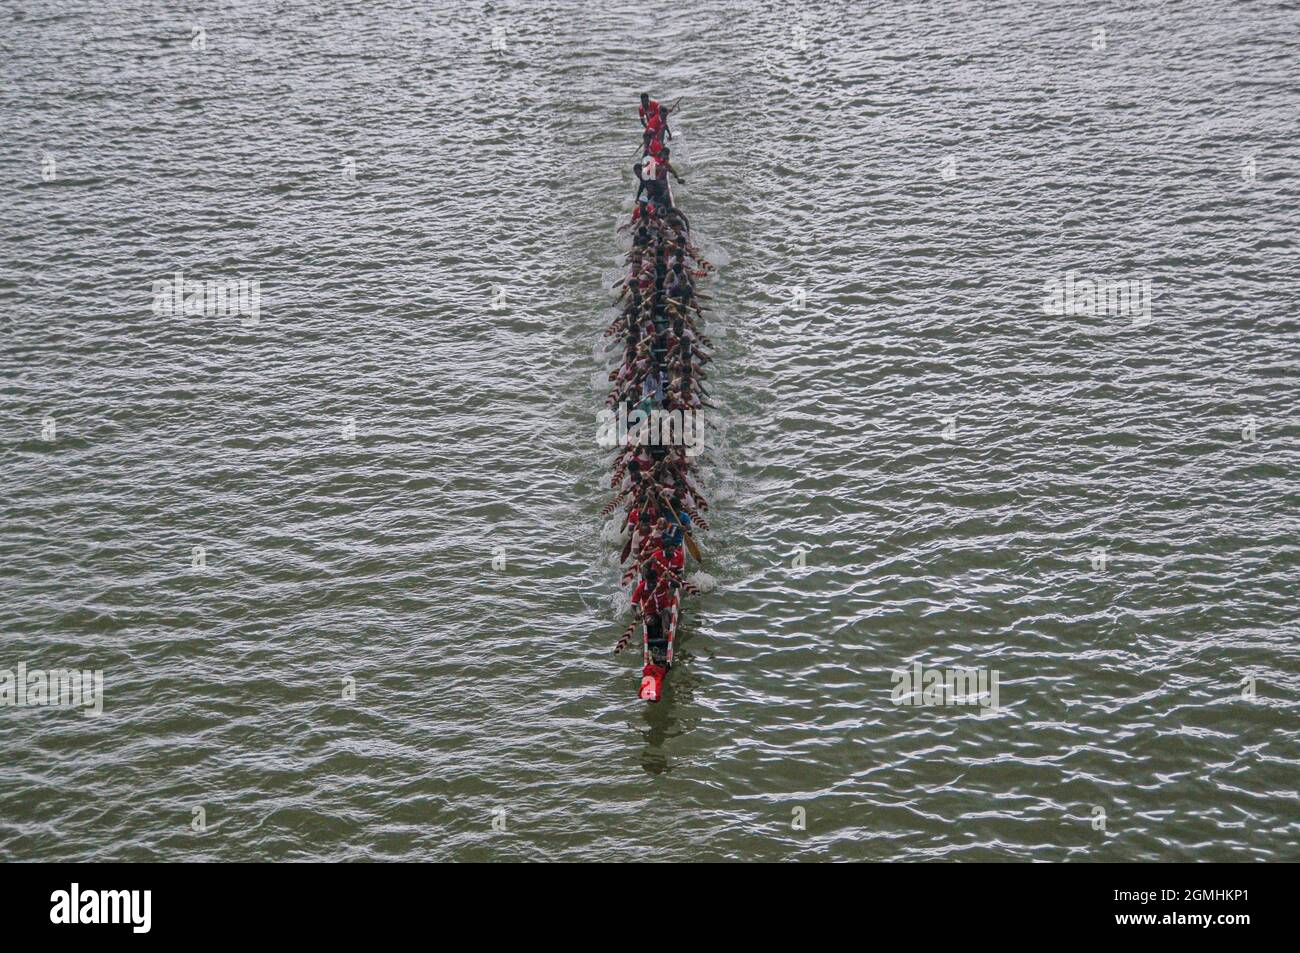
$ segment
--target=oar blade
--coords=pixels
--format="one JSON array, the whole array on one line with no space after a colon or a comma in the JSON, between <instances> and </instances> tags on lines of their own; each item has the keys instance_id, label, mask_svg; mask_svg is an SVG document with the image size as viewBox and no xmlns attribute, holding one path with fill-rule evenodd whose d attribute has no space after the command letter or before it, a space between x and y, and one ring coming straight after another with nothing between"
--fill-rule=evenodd
<instances>
[{"instance_id":1,"label":"oar blade","mask_svg":"<svg viewBox=\"0 0 1300 953\"><path fill-rule=\"evenodd\" d=\"M697 562L702 561L700 550L698 546L690 534L688 532L685 536L685 542L689 553Z\"/></svg>"}]
</instances>

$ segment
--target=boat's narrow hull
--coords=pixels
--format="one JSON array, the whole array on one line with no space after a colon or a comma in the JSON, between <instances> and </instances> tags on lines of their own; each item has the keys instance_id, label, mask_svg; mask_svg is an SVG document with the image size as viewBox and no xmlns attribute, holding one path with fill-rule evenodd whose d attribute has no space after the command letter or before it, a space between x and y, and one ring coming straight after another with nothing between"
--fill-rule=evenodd
<instances>
[{"instance_id":1,"label":"boat's narrow hull","mask_svg":"<svg viewBox=\"0 0 1300 953\"><path fill-rule=\"evenodd\" d=\"M635 615L640 618L644 662L637 697L648 702L661 701L679 633L681 595L699 592L685 577L684 545L695 561L701 557L692 532L708 525L696 510L708 507L688 475L695 462L683 442L684 414L697 414L705 398L701 366L710 356L699 356L698 345L712 346L700 325L705 311L696 300L695 280L715 270L691 240L689 219L675 204L668 164L647 159L647 154L661 155L670 131L660 122L646 125L641 165L637 175L637 200L630 219L618 230L631 229L631 248L625 257L627 268L618 283L617 315L604 333L622 338L621 362L606 375L613 384L606 405L620 414L639 414L641 422L630 429L616 455L610 484L617 494L603 514L622 506L632 531L619 559L623 582L631 584ZM618 640L616 654L628 645L635 631L635 620ZM647 104L642 111L643 125L656 108ZM654 414L667 412L669 426L662 426ZM670 599L667 610L650 609ZM648 611L653 634L645 624Z\"/></svg>"},{"instance_id":2,"label":"boat's narrow hull","mask_svg":"<svg viewBox=\"0 0 1300 953\"><path fill-rule=\"evenodd\" d=\"M660 665L651 656L647 627L642 625L644 667L638 697L649 702L658 702L662 699L664 681L672 663L679 626L680 594L675 594L669 614L669 621L665 659L666 665Z\"/></svg>"}]
</instances>

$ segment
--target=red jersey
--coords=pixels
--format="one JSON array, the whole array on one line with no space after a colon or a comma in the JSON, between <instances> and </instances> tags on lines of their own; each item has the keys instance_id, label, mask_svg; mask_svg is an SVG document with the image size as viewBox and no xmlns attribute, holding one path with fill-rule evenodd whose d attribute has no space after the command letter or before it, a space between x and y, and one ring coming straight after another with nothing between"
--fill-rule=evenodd
<instances>
[{"instance_id":1,"label":"red jersey","mask_svg":"<svg viewBox=\"0 0 1300 953\"><path fill-rule=\"evenodd\" d=\"M642 538L639 544L636 559L638 563L644 562L646 558L653 557L653 555L660 545L655 534L652 532Z\"/></svg>"},{"instance_id":2,"label":"red jersey","mask_svg":"<svg viewBox=\"0 0 1300 953\"><path fill-rule=\"evenodd\" d=\"M664 570L668 568L668 562L662 551L657 540L652 545L645 547L646 551L642 559L642 563L649 561L653 562L660 579L664 574Z\"/></svg>"},{"instance_id":3,"label":"red jersey","mask_svg":"<svg viewBox=\"0 0 1300 953\"><path fill-rule=\"evenodd\" d=\"M648 556L655 561L657 570L663 575L666 570L670 570L679 574L684 568L685 562L685 556L681 547L676 547L671 557L666 555L659 543Z\"/></svg>"},{"instance_id":4,"label":"red jersey","mask_svg":"<svg viewBox=\"0 0 1300 953\"><path fill-rule=\"evenodd\" d=\"M632 602L641 604L644 613L659 612L670 607L672 600L671 591L665 578L661 576L653 590L648 587L644 577L639 581L632 597Z\"/></svg>"},{"instance_id":5,"label":"red jersey","mask_svg":"<svg viewBox=\"0 0 1300 953\"><path fill-rule=\"evenodd\" d=\"M646 159L644 163L642 177L647 180L665 181L668 174L667 168L662 161L658 161L656 153L651 153Z\"/></svg>"},{"instance_id":6,"label":"red jersey","mask_svg":"<svg viewBox=\"0 0 1300 953\"><path fill-rule=\"evenodd\" d=\"M658 121L660 113L660 103L650 98L648 107L638 106L638 112L643 125L648 125L652 121Z\"/></svg>"},{"instance_id":7,"label":"red jersey","mask_svg":"<svg viewBox=\"0 0 1300 953\"><path fill-rule=\"evenodd\" d=\"M639 521L640 510L635 508L629 511L628 523L632 528L636 529ZM650 515L652 524L658 517L656 510L648 507L647 511Z\"/></svg>"}]
</instances>

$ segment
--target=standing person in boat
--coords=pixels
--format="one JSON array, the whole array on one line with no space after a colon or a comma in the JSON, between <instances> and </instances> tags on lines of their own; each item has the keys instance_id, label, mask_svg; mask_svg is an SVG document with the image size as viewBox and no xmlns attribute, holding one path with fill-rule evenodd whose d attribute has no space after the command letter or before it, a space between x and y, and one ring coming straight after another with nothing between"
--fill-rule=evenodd
<instances>
[{"instance_id":1,"label":"standing person in boat","mask_svg":"<svg viewBox=\"0 0 1300 953\"><path fill-rule=\"evenodd\" d=\"M648 127L643 134L642 155L650 155L659 156L664 148L663 139Z\"/></svg>"},{"instance_id":2,"label":"standing person in boat","mask_svg":"<svg viewBox=\"0 0 1300 953\"><path fill-rule=\"evenodd\" d=\"M645 156L643 169L638 173L638 177L657 207L670 210L674 208L671 202L668 189L667 177L670 173L679 184L685 184L685 180L670 163L671 150L666 146L658 157L653 155ZM638 198L642 192L638 189Z\"/></svg>"},{"instance_id":3,"label":"standing person in boat","mask_svg":"<svg viewBox=\"0 0 1300 953\"><path fill-rule=\"evenodd\" d=\"M665 139L669 140L673 138L671 130L667 124L669 108L665 106L645 124L643 133L642 154L652 154L657 156L665 147Z\"/></svg>"},{"instance_id":4,"label":"standing person in boat","mask_svg":"<svg viewBox=\"0 0 1300 953\"><path fill-rule=\"evenodd\" d=\"M644 129L651 121L657 119L662 108L660 103L656 100L651 99L648 93L642 92L640 95L640 106L638 110L641 123Z\"/></svg>"},{"instance_id":5,"label":"standing person in boat","mask_svg":"<svg viewBox=\"0 0 1300 953\"><path fill-rule=\"evenodd\" d=\"M670 108L650 98L648 93L642 92L640 96L641 104L638 111L643 128L657 128L658 134L666 133L668 138L672 139L672 133L668 126Z\"/></svg>"},{"instance_id":6,"label":"standing person in boat","mask_svg":"<svg viewBox=\"0 0 1300 953\"><path fill-rule=\"evenodd\" d=\"M674 137L672 131L668 124L671 111L670 107L661 105L657 125L657 135L661 140L665 139L670 140Z\"/></svg>"},{"instance_id":7,"label":"standing person in boat","mask_svg":"<svg viewBox=\"0 0 1300 953\"><path fill-rule=\"evenodd\" d=\"M631 165L638 181L638 185L635 200L638 204L642 203L642 197L643 193L647 194L650 202L658 206L659 200L655 191L656 187L652 180L647 180L643 171L642 160L639 159ZM637 231L636 241L643 244L648 238L648 233L642 219L642 227Z\"/></svg>"}]
</instances>

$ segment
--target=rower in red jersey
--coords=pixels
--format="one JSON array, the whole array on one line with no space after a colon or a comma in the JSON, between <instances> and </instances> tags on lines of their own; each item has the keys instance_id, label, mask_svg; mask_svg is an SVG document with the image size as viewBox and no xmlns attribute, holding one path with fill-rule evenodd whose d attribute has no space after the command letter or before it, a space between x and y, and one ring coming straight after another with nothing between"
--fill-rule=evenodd
<instances>
[{"instance_id":1,"label":"rower in red jersey","mask_svg":"<svg viewBox=\"0 0 1300 953\"><path fill-rule=\"evenodd\" d=\"M649 701L658 701L662 694L662 682L669 668L668 651L671 634L674 595L666 574L658 572L652 560L644 565L643 574L632 596L633 605L639 608L645 628L645 647L646 663L644 667L640 697Z\"/></svg>"},{"instance_id":2,"label":"rower in red jersey","mask_svg":"<svg viewBox=\"0 0 1300 953\"><path fill-rule=\"evenodd\" d=\"M672 600L672 589L668 574L660 572L653 560L648 560L642 567L642 576L632 596L632 602L641 609L645 618L652 623L652 630L655 615L670 608Z\"/></svg>"},{"instance_id":3,"label":"rower in red jersey","mask_svg":"<svg viewBox=\"0 0 1300 953\"><path fill-rule=\"evenodd\" d=\"M679 574L684 570L686 557L684 549L676 543L674 536L670 533L665 541L665 553L668 559L670 569Z\"/></svg>"},{"instance_id":4,"label":"rower in red jersey","mask_svg":"<svg viewBox=\"0 0 1300 953\"><path fill-rule=\"evenodd\" d=\"M658 135L648 126L643 134L642 155L647 154L657 158L661 155L664 147L662 135Z\"/></svg>"},{"instance_id":5,"label":"rower in red jersey","mask_svg":"<svg viewBox=\"0 0 1300 953\"><path fill-rule=\"evenodd\" d=\"M671 140L673 136L668 123L670 108L666 106L661 106L647 119L643 119L644 126L642 150L643 155L648 154L658 157L664 148L665 139Z\"/></svg>"},{"instance_id":6,"label":"rower in red jersey","mask_svg":"<svg viewBox=\"0 0 1300 953\"><path fill-rule=\"evenodd\" d=\"M652 535L653 521L652 513L646 509L632 509L629 514L627 523L630 536L628 551L633 555L634 561L640 558L640 554Z\"/></svg>"},{"instance_id":7,"label":"rower in red jersey","mask_svg":"<svg viewBox=\"0 0 1300 953\"><path fill-rule=\"evenodd\" d=\"M648 93L644 92L640 94L640 106L638 111L643 127L648 125L653 120L658 119L661 108L661 104L657 101L650 98Z\"/></svg>"},{"instance_id":8,"label":"rower in red jersey","mask_svg":"<svg viewBox=\"0 0 1300 953\"><path fill-rule=\"evenodd\" d=\"M657 547L650 555L661 574L665 573L671 577L679 574L684 570L685 562L685 554L683 549L677 544L672 530L666 528L657 535Z\"/></svg>"}]
</instances>

